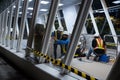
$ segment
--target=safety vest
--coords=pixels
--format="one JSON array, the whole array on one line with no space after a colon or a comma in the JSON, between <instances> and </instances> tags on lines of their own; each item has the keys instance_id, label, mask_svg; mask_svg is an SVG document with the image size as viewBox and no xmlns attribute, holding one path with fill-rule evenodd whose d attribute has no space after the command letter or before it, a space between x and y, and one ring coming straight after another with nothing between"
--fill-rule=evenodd
<instances>
[{"instance_id":1,"label":"safety vest","mask_svg":"<svg viewBox=\"0 0 120 80\"><path fill-rule=\"evenodd\" d=\"M55 32L55 36L58 40L58 34L56 30ZM62 37L62 31L60 34L60 40Z\"/></svg>"},{"instance_id":2,"label":"safety vest","mask_svg":"<svg viewBox=\"0 0 120 80\"><path fill-rule=\"evenodd\" d=\"M105 49L105 46L103 40L101 38L97 38L96 41L97 41L97 45L94 49L94 50L97 49Z\"/></svg>"},{"instance_id":3,"label":"safety vest","mask_svg":"<svg viewBox=\"0 0 120 80\"><path fill-rule=\"evenodd\" d=\"M78 57L79 55L79 53L75 53L74 56L74 57ZM77 46L76 49L77 50L79 48L81 48Z\"/></svg>"}]
</instances>

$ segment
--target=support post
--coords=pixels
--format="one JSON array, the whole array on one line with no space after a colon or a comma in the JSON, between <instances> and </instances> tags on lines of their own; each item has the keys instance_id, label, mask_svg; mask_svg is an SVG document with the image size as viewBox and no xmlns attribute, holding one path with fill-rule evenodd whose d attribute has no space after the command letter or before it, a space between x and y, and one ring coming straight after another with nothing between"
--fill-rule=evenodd
<instances>
[{"instance_id":1,"label":"support post","mask_svg":"<svg viewBox=\"0 0 120 80\"><path fill-rule=\"evenodd\" d=\"M29 0L24 0L23 7L22 15L20 27L20 31L19 36L17 42L17 46L16 51L19 52L21 48L21 42L23 38L25 26L25 21L27 17L27 11Z\"/></svg>"},{"instance_id":2,"label":"support post","mask_svg":"<svg viewBox=\"0 0 120 80\"><path fill-rule=\"evenodd\" d=\"M69 48L66 55L65 56L64 61L63 59L63 63L69 66L70 65L74 55L76 48L77 44L79 40L82 29L85 24L85 22L89 12L89 8L91 5L93 1L94 0L82 0L82 2L80 6L79 12L76 20L72 34ZM67 70L63 69L62 73L66 73L66 71Z\"/></svg>"},{"instance_id":3,"label":"support post","mask_svg":"<svg viewBox=\"0 0 120 80\"><path fill-rule=\"evenodd\" d=\"M35 0L33 10L32 14L33 12L32 19L30 26L30 30L27 42L26 51L26 53L25 57L29 57L30 55L30 51L27 47L32 48L32 45L34 33L34 29L36 22L36 18L37 18L40 7L40 1L42 0Z\"/></svg>"},{"instance_id":4,"label":"support post","mask_svg":"<svg viewBox=\"0 0 120 80\"><path fill-rule=\"evenodd\" d=\"M10 48L13 49L14 43L16 36L16 28L18 21L19 12L19 8L21 1L22 0L16 0L15 4L16 3L15 13L13 25L12 38L11 36Z\"/></svg>"},{"instance_id":5,"label":"support post","mask_svg":"<svg viewBox=\"0 0 120 80\"><path fill-rule=\"evenodd\" d=\"M47 54L48 49L49 45L49 43L51 35L53 25L56 15L58 7L58 5L60 1L61 0L52 0L52 1L49 14L48 17L46 28L46 32L43 44L42 51L41 52L45 54ZM43 62L45 60L41 59L40 62Z\"/></svg>"}]
</instances>

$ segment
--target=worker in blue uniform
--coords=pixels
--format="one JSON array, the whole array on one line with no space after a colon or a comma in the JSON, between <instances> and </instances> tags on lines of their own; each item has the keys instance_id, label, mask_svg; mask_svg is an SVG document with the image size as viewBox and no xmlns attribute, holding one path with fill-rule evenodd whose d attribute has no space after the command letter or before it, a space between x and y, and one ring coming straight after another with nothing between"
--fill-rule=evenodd
<instances>
[{"instance_id":1,"label":"worker in blue uniform","mask_svg":"<svg viewBox=\"0 0 120 80\"><path fill-rule=\"evenodd\" d=\"M64 30L63 30L63 27L58 27L57 31L52 32L52 35L51 35L52 39L54 39L53 47L54 46L53 51L54 51L54 58L56 59L57 58L57 48L59 44L56 43L57 40L60 40L62 38L62 34ZM63 47L60 45L60 47ZM62 49L62 48L61 49Z\"/></svg>"},{"instance_id":2,"label":"worker in blue uniform","mask_svg":"<svg viewBox=\"0 0 120 80\"><path fill-rule=\"evenodd\" d=\"M70 41L69 37L69 33L66 31L64 31L61 39L60 40L56 40L56 43L61 45L62 50L61 48L61 54L60 58L62 58L67 52Z\"/></svg>"}]
</instances>

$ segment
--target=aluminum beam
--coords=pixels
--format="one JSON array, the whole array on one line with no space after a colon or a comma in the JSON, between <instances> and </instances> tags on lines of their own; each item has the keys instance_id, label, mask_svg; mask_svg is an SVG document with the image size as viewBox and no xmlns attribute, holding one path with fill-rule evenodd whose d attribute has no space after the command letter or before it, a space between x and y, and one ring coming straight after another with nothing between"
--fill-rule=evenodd
<instances>
[{"instance_id":1,"label":"aluminum beam","mask_svg":"<svg viewBox=\"0 0 120 80\"><path fill-rule=\"evenodd\" d=\"M45 54L47 54L48 49L49 45L49 40L50 42L51 35L53 24L54 23L57 11L59 2L61 1L59 0L52 0L50 10L48 17L48 19L46 27L46 33L44 39L43 46L42 47L42 51L41 52ZM42 59L39 61L43 62L45 60Z\"/></svg>"},{"instance_id":2,"label":"aluminum beam","mask_svg":"<svg viewBox=\"0 0 120 80\"><path fill-rule=\"evenodd\" d=\"M97 34L99 34L98 28L94 17L92 8L91 6L89 11L92 22L95 30L96 35Z\"/></svg>"},{"instance_id":3,"label":"aluminum beam","mask_svg":"<svg viewBox=\"0 0 120 80\"><path fill-rule=\"evenodd\" d=\"M27 36L29 36L29 29L28 20L26 18L26 24Z\"/></svg>"},{"instance_id":4,"label":"aluminum beam","mask_svg":"<svg viewBox=\"0 0 120 80\"><path fill-rule=\"evenodd\" d=\"M16 4L15 13L13 25L12 38L11 36L10 48L13 49L14 43L16 36L16 28L18 21L19 12L19 8L21 1L22 0L16 0Z\"/></svg>"},{"instance_id":5,"label":"aluminum beam","mask_svg":"<svg viewBox=\"0 0 120 80\"><path fill-rule=\"evenodd\" d=\"M3 10L2 15L1 28L1 35L0 33L1 37L0 35L1 43L3 42L2 36L3 36L4 24L4 18L5 20L4 15L5 17L4 11Z\"/></svg>"},{"instance_id":6,"label":"aluminum beam","mask_svg":"<svg viewBox=\"0 0 120 80\"><path fill-rule=\"evenodd\" d=\"M5 13L4 17L5 15L4 19L5 17L4 24L3 28L4 27L2 38L4 40L2 41L2 45L5 45L6 36L7 32L7 27L8 15L8 7L5 11Z\"/></svg>"},{"instance_id":7,"label":"aluminum beam","mask_svg":"<svg viewBox=\"0 0 120 80\"><path fill-rule=\"evenodd\" d=\"M113 26L112 22L110 18L110 15L108 11L107 6L105 0L100 0L101 3L104 11L105 13L105 15L107 19L110 29L112 33L112 35L116 35L115 29L114 28L114 24ZM113 37L114 40L117 45L117 37Z\"/></svg>"},{"instance_id":8,"label":"aluminum beam","mask_svg":"<svg viewBox=\"0 0 120 80\"><path fill-rule=\"evenodd\" d=\"M26 51L26 56L25 54L26 58L28 56L30 56L30 51L27 47L31 48L32 46L34 33L34 29L36 22L36 21L40 7L40 1L42 0L35 0L33 10L32 14L33 12L32 19L30 26L30 30L27 42Z\"/></svg>"},{"instance_id":9,"label":"aluminum beam","mask_svg":"<svg viewBox=\"0 0 120 80\"><path fill-rule=\"evenodd\" d=\"M12 23L13 15L13 3L10 7L9 19L7 20L9 21L8 24L7 39L6 40L6 47L10 46L10 42L9 44L10 39L11 35L10 37Z\"/></svg>"},{"instance_id":10,"label":"aluminum beam","mask_svg":"<svg viewBox=\"0 0 120 80\"><path fill-rule=\"evenodd\" d=\"M0 44L1 42L2 36L1 38L2 30L2 12L0 15Z\"/></svg>"},{"instance_id":11,"label":"aluminum beam","mask_svg":"<svg viewBox=\"0 0 120 80\"><path fill-rule=\"evenodd\" d=\"M27 16L27 11L29 0L24 0L23 7L22 15L21 19L20 30L19 36L17 42L17 46L16 51L19 52L21 48L21 43L23 39L24 31L25 27L25 23Z\"/></svg>"},{"instance_id":12,"label":"aluminum beam","mask_svg":"<svg viewBox=\"0 0 120 80\"><path fill-rule=\"evenodd\" d=\"M69 66L70 65L74 55L76 48L77 44L79 40L82 29L85 24L85 22L89 12L89 8L91 5L93 1L94 0L82 0L82 2L80 6L79 13L78 13L76 21L74 27L72 34L71 39L70 45L67 53L65 56L65 60L64 58L63 63L64 63ZM62 73L66 73L65 69L63 69Z\"/></svg>"}]
</instances>

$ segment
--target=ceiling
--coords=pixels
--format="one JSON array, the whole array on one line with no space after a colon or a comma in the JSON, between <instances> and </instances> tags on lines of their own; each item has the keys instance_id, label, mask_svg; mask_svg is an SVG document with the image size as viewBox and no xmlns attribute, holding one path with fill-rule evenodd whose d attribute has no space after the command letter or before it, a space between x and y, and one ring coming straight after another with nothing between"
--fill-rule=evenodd
<instances>
[{"instance_id":1,"label":"ceiling","mask_svg":"<svg viewBox=\"0 0 120 80\"><path fill-rule=\"evenodd\" d=\"M60 3L65 4L59 8L62 8L73 5L80 4L80 2L83 0L60 0ZM16 0L0 0L0 12L1 12L13 2ZM101 9L102 8L101 4L99 0L93 0L92 8L95 10L97 9ZM118 5L120 9L120 2L119 4L115 4L111 2L115 1L117 0L105 0L107 4L108 8L109 7L117 6ZM44 9L42 8L50 10L49 9L51 3L51 0L40 0L43 1L49 1L50 3L46 5L45 4L41 4L40 7L40 9ZM35 0L31 0L33 1L29 2L29 7L33 7L34 1ZM28 9L28 15L31 15L29 14L33 11ZM42 14L46 12L47 11L41 11L40 13ZM20 10L21 13L22 9L22 7ZM22 1L23 1L24 0L22 0ZM22 5L21 4L21 6L22 6ZM119 1L120 1L120 0L119 0Z\"/></svg>"},{"instance_id":2,"label":"ceiling","mask_svg":"<svg viewBox=\"0 0 120 80\"><path fill-rule=\"evenodd\" d=\"M82 0L60 0L60 3L65 4L62 6L58 8L63 8L68 6L80 4ZM100 0L93 0L93 2L92 6L93 10L102 9L102 4L101 6ZM120 7L120 3L118 4L115 4L112 2L117 0L105 0L108 7L118 6L119 4L119 9ZM40 0L43 1L49 1L50 3L46 5L45 4L41 4L40 9L48 9L48 11L51 3L51 0ZM29 4L29 7L33 7L34 1L35 0L31 1ZM41 10L40 14L46 13L42 11ZM31 13L31 10L29 10L29 13ZM119 1L120 1L120 0L119 0Z\"/></svg>"}]
</instances>

